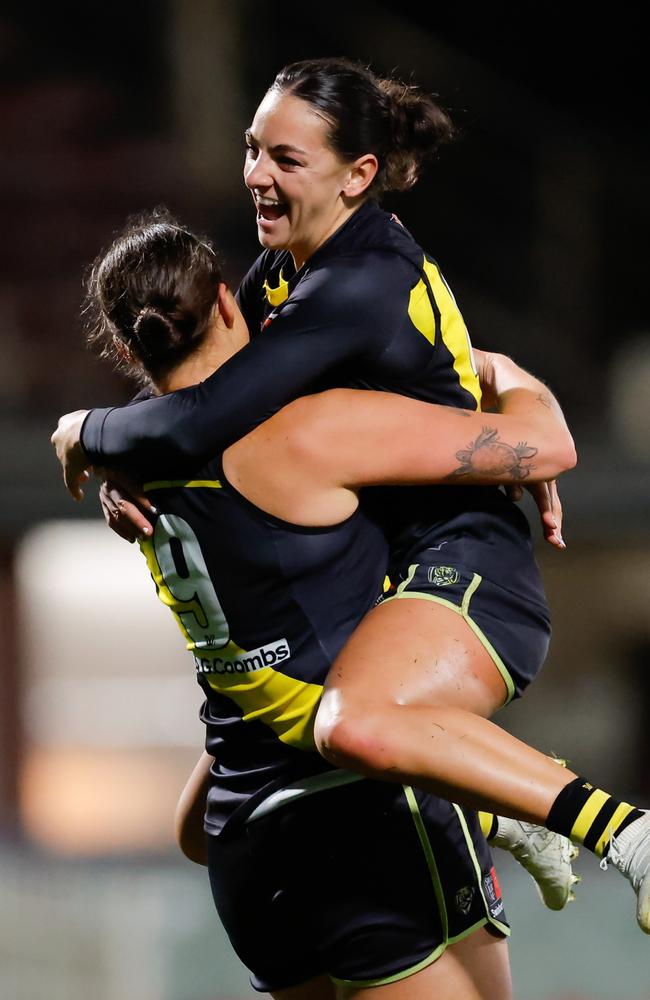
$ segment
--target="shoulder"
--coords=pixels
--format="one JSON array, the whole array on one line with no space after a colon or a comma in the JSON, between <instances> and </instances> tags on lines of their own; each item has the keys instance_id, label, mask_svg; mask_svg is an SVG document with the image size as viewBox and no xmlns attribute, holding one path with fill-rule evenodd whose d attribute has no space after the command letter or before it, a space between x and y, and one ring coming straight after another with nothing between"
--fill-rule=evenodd
<instances>
[{"instance_id":1,"label":"shoulder","mask_svg":"<svg viewBox=\"0 0 650 1000\"><path fill-rule=\"evenodd\" d=\"M334 310L351 309L357 310L380 308L402 292L407 293L419 279L421 273L411 262L389 249L355 250L321 262L307 273L295 290L291 297L293 301L298 302L307 297Z\"/></svg>"}]
</instances>

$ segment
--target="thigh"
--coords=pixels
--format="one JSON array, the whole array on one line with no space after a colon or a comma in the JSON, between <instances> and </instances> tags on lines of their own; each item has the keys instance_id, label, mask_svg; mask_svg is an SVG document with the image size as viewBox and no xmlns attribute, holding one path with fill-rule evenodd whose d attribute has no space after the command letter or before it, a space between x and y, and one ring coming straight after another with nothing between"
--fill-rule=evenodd
<instances>
[{"instance_id":1,"label":"thigh","mask_svg":"<svg viewBox=\"0 0 650 1000\"><path fill-rule=\"evenodd\" d=\"M413 598L393 600L377 607L364 618L338 656L327 679L320 715L323 719L331 712L345 711L348 705L366 706L369 711L379 701L403 705L443 705L467 710L488 718L507 700L507 685L488 651L461 616L443 605Z\"/></svg>"},{"instance_id":2,"label":"thigh","mask_svg":"<svg viewBox=\"0 0 650 1000\"><path fill-rule=\"evenodd\" d=\"M369 702L380 700L401 704L423 705L442 704L488 717L513 697L519 695L540 669L548 648L550 629L547 608L481 577L463 565L443 566L420 564L411 566L396 595L378 606L364 620L338 656L326 687L349 699Z\"/></svg>"},{"instance_id":3,"label":"thigh","mask_svg":"<svg viewBox=\"0 0 650 1000\"><path fill-rule=\"evenodd\" d=\"M336 988L328 977L322 976L296 986L271 992L271 996L276 1000L336 1000L337 996Z\"/></svg>"},{"instance_id":4,"label":"thigh","mask_svg":"<svg viewBox=\"0 0 650 1000\"><path fill-rule=\"evenodd\" d=\"M340 987L336 1000L425 1000L495 1000L512 1000L512 988L507 944L505 940L496 938L484 929L479 929L463 940L449 947L443 956L435 963L408 977L390 984L368 988Z\"/></svg>"}]
</instances>

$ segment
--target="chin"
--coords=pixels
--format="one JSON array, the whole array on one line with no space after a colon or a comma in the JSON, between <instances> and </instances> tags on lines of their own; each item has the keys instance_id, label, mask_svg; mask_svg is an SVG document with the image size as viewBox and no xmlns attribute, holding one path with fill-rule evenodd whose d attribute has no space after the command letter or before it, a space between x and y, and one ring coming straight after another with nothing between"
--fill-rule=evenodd
<instances>
[{"instance_id":1,"label":"chin","mask_svg":"<svg viewBox=\"0 0 650 1000\"><path fill-rule=\"evenodd\" d=\"M266 249L275 250L286 249L286 241L277 236L262 232L258 230L258 240L261 246Z\"/></svg>"}]
</instances>

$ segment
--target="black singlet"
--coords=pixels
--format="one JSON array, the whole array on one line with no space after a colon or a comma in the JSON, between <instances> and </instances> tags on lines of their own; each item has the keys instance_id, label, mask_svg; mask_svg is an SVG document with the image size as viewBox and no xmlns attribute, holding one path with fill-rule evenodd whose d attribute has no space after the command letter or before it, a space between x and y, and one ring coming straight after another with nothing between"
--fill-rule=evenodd
<instances>
[{"instance_id":1,"label":"black singlet","mask_svg":"<svg viewBox=\"0 0 650 1000\"><path fill-rule=\"evenodd\" d=\"M194 659L197 678L206 698L201 714L206 726L206 750L215 757L205 822L208 832L217 834L234 811L246 805L257 792L331 769L314 749L313 722L330 664L365 613L380 599L387 563L387 545L381 530L359 510L339 525L321 528L297 527L261 512L228 484L219 461L213 461L192 480L150 482L145 487L160 512L151 538L141 544L161 600L172 609Z\"/></svg>"}]
</instances>

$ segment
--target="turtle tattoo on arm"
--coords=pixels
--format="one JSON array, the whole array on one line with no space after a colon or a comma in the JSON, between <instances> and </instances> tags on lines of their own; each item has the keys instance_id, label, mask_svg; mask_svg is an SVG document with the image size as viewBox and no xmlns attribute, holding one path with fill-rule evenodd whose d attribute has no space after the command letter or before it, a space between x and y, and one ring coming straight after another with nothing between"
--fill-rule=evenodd
<instances>
[{"instance_id":1,"label":"turtle tattoo on arm","mask_svg":"<svg viewBox=\"0 0 650 1000\"><path fill-rule=\"evenodd\" d=\"M534 466L524 463L537 454L538 449L528 445L525 441L513 446L499 440L497 429L485 427L475 441L469 444L467 449L456 452L456 457L462 465L451 473L452 477L470 474L503 475L519 480L526 479Z\"/></svg>"}]
</instances>

